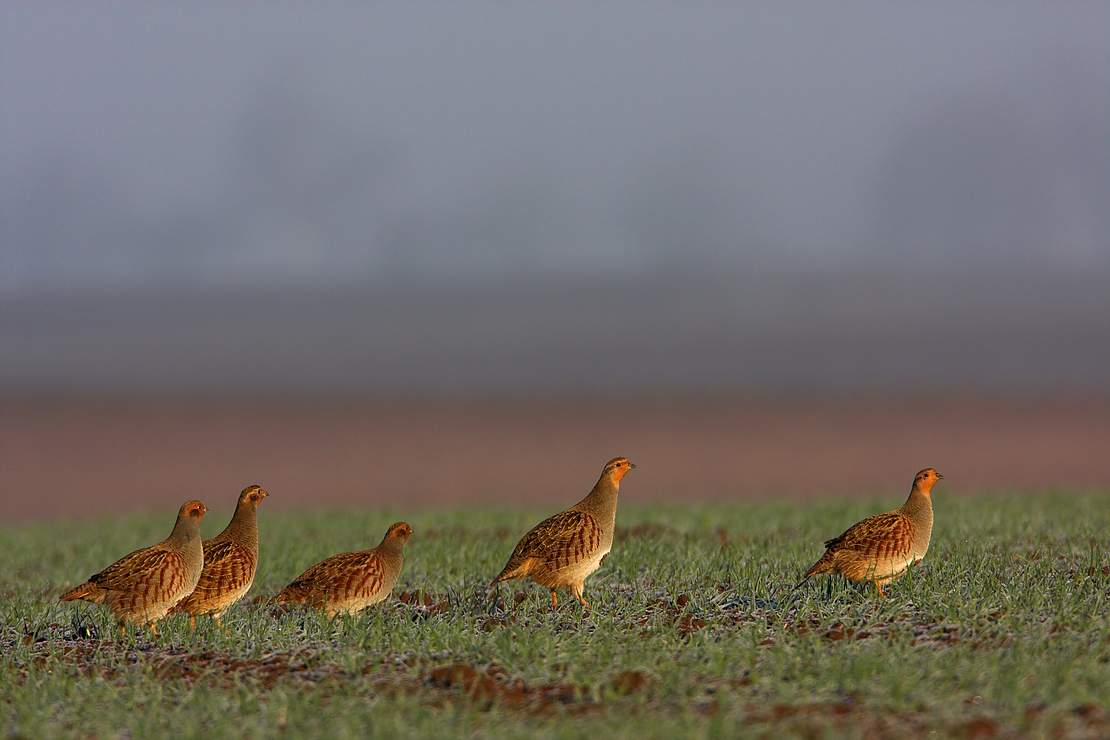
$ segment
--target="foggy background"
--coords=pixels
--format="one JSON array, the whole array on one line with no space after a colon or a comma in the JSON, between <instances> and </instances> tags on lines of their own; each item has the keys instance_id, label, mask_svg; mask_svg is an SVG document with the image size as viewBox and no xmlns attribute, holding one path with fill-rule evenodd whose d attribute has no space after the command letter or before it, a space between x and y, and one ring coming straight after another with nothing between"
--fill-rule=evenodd
<instances>
[{"instance_id":1,"label":"foggy background","mask_svg":"<svg viewBox=\"0 0 1110 740\"><path fill-rule=\"evenodd\" d=\"M1110 437L1105 401L1110 379L1110 6L1104 3L585 3L467 3L304 6L270 3L241 8L5 3L0 8L0 387L11 448L41 461L14 460L29 480L83 444L33 421L67 397L107 409L126 398L404 399L775 398L1064 398L1084 420L1048 436L1081 457ZM608 435L583 471L630 450L627 424L599 422ZM919 438L886 458L898 481L924 465ZM823 418L834 436L851 413L838 407ZM230 462L224 486L259 475ZM989 414L971 427L990 435L998 426ZM1057 479L1051 471L1018 480L1038 485ZM705 428L729 429L734 409ZM946 429L972 428L954 411ZM175 427L171 413L146 438ZM1104 481L1093 469L1068 480ZM992 471L1006 469L1013 456L1001 453Z\"/></svg>"}]
</instances>

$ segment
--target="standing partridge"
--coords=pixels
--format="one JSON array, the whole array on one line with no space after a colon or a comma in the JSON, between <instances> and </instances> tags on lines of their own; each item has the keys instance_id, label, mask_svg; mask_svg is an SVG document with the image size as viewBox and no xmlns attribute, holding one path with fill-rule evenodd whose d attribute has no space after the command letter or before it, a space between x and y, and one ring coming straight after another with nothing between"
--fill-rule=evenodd
<instances>
[{"instance_id":1,"label":"standing partridge","mask_svg":"<svg viewBox=\"0 0 1110 740\"><path fill-rule=\"evenodd\" d=\"M273 604L302 604L324 610L330 619L340 613L354 614L367 607L382 601L389 595L402 569L404 545L414 533L412 527L403 521L390 526L379 546L372 549L334 555L309 568L273 598Z\"/></svg>"},{"instance_id":2,"label":"standing partridge","mask_svg":"<svg viewBox=\"0 0 1110 740\"><path fill-rule=\"evenodd\" d=\"M203 502L192 500L181 506L175 525L169 537L155 545L130 553L61 596L62 601L82 600L106 605L119 620L122 634L125 624L149 625L153 634L158 635L156 623L179 601L191 593L197 584L202 570L204 556L200 534L200 524L207 510Z\"/></svg>"},{"instance_id":3,"label":"standing partridge","mask_svg":"<svg viewBox=\"0 0 1110 740\"><path fill-rule=\"evenodd\" d=\"M617 457L606 463L596 484L588 495L572 507L543 521L528 532L517 545L504 568L491 584L491 589L502 581L525 577L550 590L552 608L558 607L557 589L569 588L577 600L586 608L591 607L583 594L585 579L598 569L612 548L618 495L622 478L636 466L624 457Z\"/></svg>"},{"instance_id":4,"label":"standing partridge","mask_svg":"<svg viewBox=\"0 0 1110 740\"><path fill-rule=\"evenodd\" d=\"M944 477L931 467L917 472L907 501L898 509L869 517L855 524L838 537L825 542L826 552L807 572L802 582L815 575L826 573L838 573L854 582L873 581L880 596L885 596L882 586L902 574L910 565L924 558L929 547L933 523L932 490L937 481Z\"/></svg>"},{"instance_id":5,"label":"standing partridge","mask_svg":"<svg viewBox=\"0 0 1110 740\"><path fill-rule=\"evenodd\" d=\"M198 582L191 594L174 606L170 613L188 613L190 629L195 629L197 615L210 614L216 623L220 624L223 613L246 594L252 586L258 564L259 550L257 508L269 494L258 485L251 485L240 493L232 519L225 529L215 537L203 542L204 565Z\"/></svg>"}]
</instances>

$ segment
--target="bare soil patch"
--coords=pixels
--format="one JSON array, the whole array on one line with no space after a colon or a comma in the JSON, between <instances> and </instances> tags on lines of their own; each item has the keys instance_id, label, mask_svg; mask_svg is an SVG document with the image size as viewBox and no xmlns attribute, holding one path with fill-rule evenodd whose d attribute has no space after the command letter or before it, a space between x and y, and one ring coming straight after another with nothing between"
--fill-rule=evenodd
<instances>
[{"instance_id":1,"label":"bare soil patch","mask_svg":"<svg viewBox=\"0 0 1110 740\"><path fill-rule=\"evenodd\" d=\"M1110 401L946 398L868 398L759 400L725 397L697 399L609 399L502 402L245 401L225 400L178 401L103 399L53 401L0 399L0 492L0 516L7 518L73 517L119 511L175 508L183 499L199 496L218 506L249 483L261 482L274 494L268 507L433 505L490 500L520 506L554 505L575 499L589 488L606 458L626 454L640 464L622 494L629 501L843 495L901 496L915 470L934 464L947 475L941 496L988 490L1110 485L1110 474L1101 459L1110 447Z\"/></svg>"},{"instance_id":2,"label":"bare soil patch","mask_svg":"<svg viewBox=\"0 0 1110 740\"><path fill-rule=\"evenodd\" d=\"M75 636L64 625L51 625L43 631L15 638L32 648L30 660L14 662L17 680L26 680L31 670L54 670L59 662L84 676L110 682L127 680L126 671L132 666L146 666L157 680L204 684L227 688L246 683L268 690L280 684L326 692L331 685L362 683L368 691L385 697L411 696L435 708L463 702L484 711L498 710L538 716L555 714L575 716L604 712L623 699L636 696L652 710L666 710L669 702L654 693L655 679L643 670L624 670L611 675L598 687L562 681L528 682L495 663L435 662L412 655L373 656L360 668L351 671L327 662L325 651L307 647L299 652L279 652L253 657L232 656L212 651L192 652L140 640L130 643ZM742 698L744 723L775 731L820 736L833 728L880 737L922 734L938 727L937 718L924 706L914 710L891 711L862 702L859 696L847 695L835 700L798 703L769 703L758 701L758 666L732 678L695 678L696 690L684 708L709 717L719 713L724 692ZM987 738L1027 733L1043 718L1044 705L1026 706L1022 726L1006 727L993 717L975 712L979 697L967 697L965 715L941 726L951 735L964 738ZM1053 735L1099 736L1110 729L1110 718L1103 707L1088 701L1053 719L1048 728ZM838 622L820 632L829 641L867 637ZM950 625L930 625L933 634L950 634ZM794 632L805 633L811 625L791 625ZM6 652L13 647L11 635L0 645ZM662 607L670 611L685 608L677 602Z\"/></svg>"}]
</instances>

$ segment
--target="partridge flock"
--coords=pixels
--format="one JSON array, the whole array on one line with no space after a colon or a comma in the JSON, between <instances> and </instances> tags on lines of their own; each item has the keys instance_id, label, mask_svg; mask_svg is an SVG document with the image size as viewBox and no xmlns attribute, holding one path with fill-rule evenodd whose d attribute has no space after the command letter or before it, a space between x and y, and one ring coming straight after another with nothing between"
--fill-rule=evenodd
<instances>
[{"instance_id":1,"label":"partridge flock","mask_svg":"<svg viewBox=\"0 0 1110 740\"><path fill-rule=\"evenodd\" d=\"M203 542L203 569L193 591L171 609L170 613L188 613L190 628L195 628L197 615L209 614L218 625L223 613L246 594L253 584L259 556L257 519L257 508L269 493L259 486L253 484L241 492L231 521L222 533L211 539Z\"/></svg>"},{"instance_id":2,"label":"partridge flock","mask_svg":"<svg viewBox=\"0 0 1110 740\"><path fill-rule=\"evenodd\" d=\"M106 606L118 620L121 635L128 625L148 628L157 636L157 622L169 614L188 614L190 628L195 628L198 616L209 615L218 626L225 612L244 597L253 585L259 562L258 508L269 493L256 484L240 492L233 517L221 534L202 542L199 528L207 510L203 503L192 499L181 506L173 530L164 541L130 553L60 596L61 601L82 600ZM637 466L623 456L607 461L593 489L575 505L540 522L521 538L501 571L490 584L491 594L502 581L526 578L549 590L552 609L558 606L557 590L568 589L586 610L591 606L584 596L585 580L600 568L613 546L618 496L622 479ZM825 552L807 571L799 587L814 575L837 573L852 582L872 582L881 597L885 586L927 555L933 525L932 490L942 476L932 467L917 472L908 498L899 509L865 518L825 544ZM372 549L336 554L310 567L270 600L276 605L301 605L323 611L329 617L356 613L388 598L404 566L404 549L414 530L406 521L391 524L380 544Z\"/></svg>"}]
</instances>

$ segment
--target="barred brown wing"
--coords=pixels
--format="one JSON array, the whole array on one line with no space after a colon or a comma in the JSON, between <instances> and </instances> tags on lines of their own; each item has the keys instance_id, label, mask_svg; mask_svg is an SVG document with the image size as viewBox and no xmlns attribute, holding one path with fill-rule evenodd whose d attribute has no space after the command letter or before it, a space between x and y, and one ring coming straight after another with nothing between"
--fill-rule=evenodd
<instances>
[{"instance_id":1,"label":"barred brown wing","mask_svg":"<svg viewBox=\"0 0 1110 740\"><path fill-rule=\"evenodd\" d=\"M894 558L906 556L909 552L913 538L914 528L908 517L899 512L892 512L867 518L848 529L844 534L826 544L830 549L849 552L870 558Z\"/></svg>"},{"instance_id":2,"label":"barred brown wing","mask_svg":"<svg viewBox=\"0 0 1110 740\"><path fill-rule=\"evenodd\" d=\"M555 570L573 565L589 558L595 553L601 542L601 528L596 519L588 513L572 510L555 515L542 522L526 534L513 553L513 559L538 558L549 568Z\"/></svg>"},{"instance_id":3,"label":"barred brown wing","mask_svg":"<svg viewBox=\"0 0 1110 740\"><path fill-rule=\"evenodd\" d=\"M224 540L217 542L208 541L204 545L204 565L200 579L195 590L201 594L217 594L237 591L246 587L253 581L256 563L254 554L248 549L230 540Z\"/></svg>"},{"instance_id":4,"label":"barred brown wing","mask_svg":"<svg viewBox=\"0 0 1110 740\"><path fill-rule=\"evenodd\" d=\"M374 595L384 584L384 569L380 558L372 551L339 554L331 557L311 567L289 585L283 593L298 594L302 600L318 604L328 600Z\"/></svg>"},{"instance_id":5,"label":"barred brown wing","mask_svg":"<svg viewBox=\"0 0 1110 740\"><path fill-rule=\"evenodd\" d=\"M92 577L88 580L107 590L120 591L143 590L155 583L174 579L176 573L184 584L184 563L178 555L165 549L146 548L130 553Z\"/></svg>"}]
</instances>

